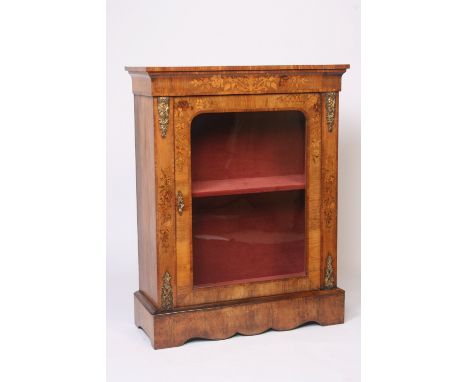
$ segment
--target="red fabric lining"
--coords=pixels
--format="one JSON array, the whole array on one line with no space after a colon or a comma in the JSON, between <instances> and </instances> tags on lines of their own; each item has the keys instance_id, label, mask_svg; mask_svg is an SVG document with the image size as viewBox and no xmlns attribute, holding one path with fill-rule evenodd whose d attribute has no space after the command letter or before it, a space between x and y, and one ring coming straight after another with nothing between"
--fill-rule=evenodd
<instances>
[{"instance_id":1,"label":"red fabric lining","mask_svg":"<svg viewBox=\"0 0 468 382\"><path fill-rule=\"evenodd\" d=\"M305 273L305 116L299 111L274 111L270 112L253 112L202 114L193 119L191 134L192 203L192 224L193 274L195 286L232 283L248 280L256 280L291 276Z\"/></svg>"},{"instance_id":2,"label":"red fabric lining","mask_svg":"<svg viewBox=\"0 0 468 382\"><path fill-rule=\"evenodd\" d=\"M214 197L193 199L192 205L193 209L193 263L194 285L200 285L300 273L305 271L305 239L304 190L245 195Z\"/></svg>"},{"instance_id":3,"label":"red fabric lining","mask_svg":"<svg viewBox=\"0 0 468 382\"><path fill-rule=\"evenodd\" d=\"M191 140L192 182L219 179L248 178L300 174L304 174L305 150L305 119L303 113L296 111L279 111L275 112L256 112L201 114L192 120Z\"/></svg>"}]
</instances>

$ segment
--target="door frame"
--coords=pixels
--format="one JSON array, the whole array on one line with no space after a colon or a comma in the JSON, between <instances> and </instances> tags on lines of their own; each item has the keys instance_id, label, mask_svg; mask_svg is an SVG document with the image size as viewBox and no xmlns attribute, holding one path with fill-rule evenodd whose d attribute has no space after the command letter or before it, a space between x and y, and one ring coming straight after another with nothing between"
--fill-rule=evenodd
<instances>
[{"instance_id":1,"label":"door frame","mask_svg":"<svg viewBox=\"0 0 468 382\"><path fill-rule=\"evenodd\" d=\"M180 191L184 200L184 209L182 214L176 213L176 271L175 306L186 306L303 291L320 289L321 281L321 166L322 97L320 93L303 93L297 94L230 95L222 96L201 96L175 97L173 105L175 190L176 196ZM306 269L305 276L213 286L193 286L192 248L191 146L190 133L193 118L203 113L270 111L284 111L286 110L300 111L305 115L306 125L305 162L306 183L305 202Z\"/></svg>"}]
</instances>

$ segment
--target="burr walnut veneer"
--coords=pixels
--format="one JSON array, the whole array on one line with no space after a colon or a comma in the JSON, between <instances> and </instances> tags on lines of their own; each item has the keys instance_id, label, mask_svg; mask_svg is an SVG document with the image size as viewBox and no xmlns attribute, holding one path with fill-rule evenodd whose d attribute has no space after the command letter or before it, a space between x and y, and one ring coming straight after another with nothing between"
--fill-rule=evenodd
<instances>
[{"instance_id":1,"label":"burr walnut veneer","mask_svg":"<svg viewBox=\"0 0 468 382\"><path fill-rule=\"evenodd\" d=\"M192 338L222 339L236 334L257 334L269 329L286 330L311 321L324 325L343 323L344 317L344 291L336 287L338 93L341 88L341 77L349 65L209 67L129 67L134 94L138 213L139 290L135 294L135 324L145 331L155 348L178 346Z\"/></svg>"}]
</instances>

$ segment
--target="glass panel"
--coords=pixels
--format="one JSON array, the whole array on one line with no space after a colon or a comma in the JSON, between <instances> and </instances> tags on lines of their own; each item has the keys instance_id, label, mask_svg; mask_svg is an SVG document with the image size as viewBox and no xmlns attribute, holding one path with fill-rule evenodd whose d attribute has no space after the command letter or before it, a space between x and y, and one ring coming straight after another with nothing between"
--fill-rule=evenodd
<instances>
[{"instance_id":1,"label":"glass panel","mask_svg":"<svg viewBox=\"0 0 468 382\"><path fill-rule=\"evenodd\" d=\"M305 116L299 111L274 111L267 112L211 113L197 116L192 123L191 135L193 266L194 285L221 284L305 275Z\"/></svg>"}]
</instances>

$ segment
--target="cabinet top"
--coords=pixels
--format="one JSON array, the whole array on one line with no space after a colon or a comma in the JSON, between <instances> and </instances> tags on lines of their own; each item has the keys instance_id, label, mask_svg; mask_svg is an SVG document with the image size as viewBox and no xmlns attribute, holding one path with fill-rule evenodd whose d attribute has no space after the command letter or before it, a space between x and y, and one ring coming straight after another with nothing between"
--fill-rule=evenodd
<instances>
[{"instance_id":1,"label":"cabinet top","mask_svg":"<svg viewBox=\"0 0 468 382\"><path fill-rule=\"evenodd\" d=\"M131 73L139 72L154 73L181 72L214 72L237 71L273 71L296 70L319 71L337 70L344 71L351 66L348 64L339 64L335 65L278 65L256 66L219 66L179 67L125 67L125 70Z\"/></svg>"},{"instance_id":2,"label":"cabinet top","mask_svg":"<svg viewBox=\"0 0 468 382\"><path fill-rule=\"evenodd\" d=\"M189 67L125 67L132 78L132 86L134 95L155 96L180 96L201 95L256 94L290 93L325 92L336 92L341 90L341 77L350 66L346 65L292 65L288 66L221 66Z\"/></svg>"}]
</instances>

